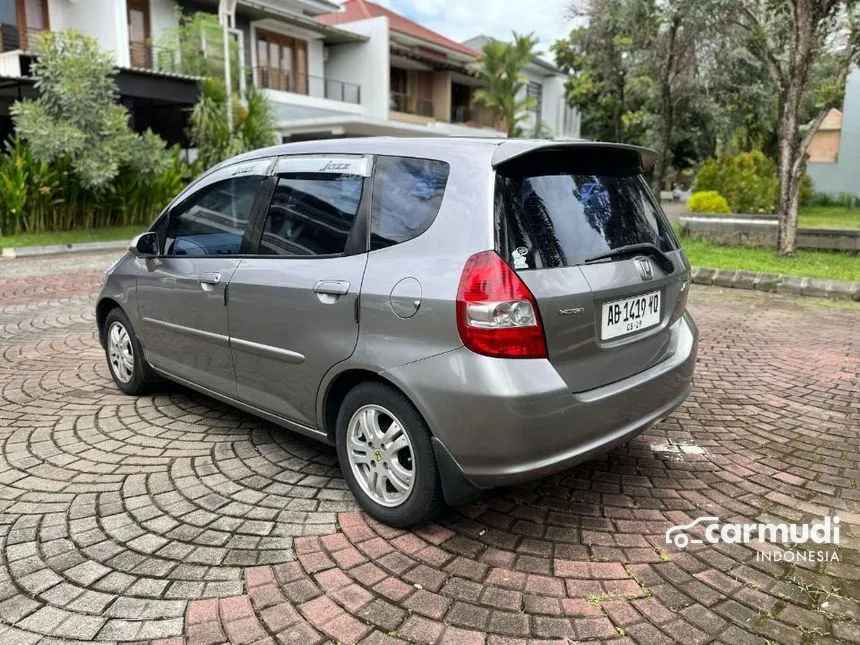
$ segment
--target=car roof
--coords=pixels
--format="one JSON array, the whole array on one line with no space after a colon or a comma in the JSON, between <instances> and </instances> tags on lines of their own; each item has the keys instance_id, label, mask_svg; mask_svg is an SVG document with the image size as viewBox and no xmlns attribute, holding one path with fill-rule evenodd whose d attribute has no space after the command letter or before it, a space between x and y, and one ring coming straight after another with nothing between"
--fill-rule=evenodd
<instances>
[{"instance_id":1,"label":"car roof","mask_svg":"<svg viewBox=\"0 0 860 645\"><path fill-rule=\"evenodd\" d=\"M214 169L235 163L271 156L298 154L378 154L443 158L460 155L469 149L489 156L493 167L540 150L558 150L566 148L595 148L628 150L639 155L642 171L650 169L658 158L657 153L650 149L632 145L582 140L569 140L561 141L542 139L505 139L478 137L358 137L315 140L282 144L256 150L235 157L219 164Z\"/></svg>"}]
</instances>

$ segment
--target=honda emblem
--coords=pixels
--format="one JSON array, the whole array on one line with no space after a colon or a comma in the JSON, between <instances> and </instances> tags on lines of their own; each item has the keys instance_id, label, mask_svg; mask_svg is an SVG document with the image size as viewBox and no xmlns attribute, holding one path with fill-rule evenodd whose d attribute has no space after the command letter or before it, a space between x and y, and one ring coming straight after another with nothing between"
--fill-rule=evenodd
<instances>
[{"instance_id":1,"label":"honda emblem","mask_svg":"<svg viewBox=\"0 0 860 645\"><path fill-rule=\"evenodd\" d=\"M651 262L648 258L642 257L636 257L634 259L641 278L644 281L648 281L653 279L653 270Z\"/></svg>"}]
</instances>

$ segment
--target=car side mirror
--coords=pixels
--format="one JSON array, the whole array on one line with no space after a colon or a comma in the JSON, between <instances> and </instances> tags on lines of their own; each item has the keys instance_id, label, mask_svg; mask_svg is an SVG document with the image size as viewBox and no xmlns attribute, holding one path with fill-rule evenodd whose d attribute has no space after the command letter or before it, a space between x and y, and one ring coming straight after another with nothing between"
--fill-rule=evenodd
<instances>
[{"instance_id":1,"label":"car side mirror","mask_svg":"<svg viewBox=\"0 0 860 645\"><path fill-rule=\"evenodd\" d=\"M155 232L145 232L135 237L132 241L129 247L129 251L136 257L146 259L157 257L159 253L157 236Z\"/></svg>"}]
</instances>

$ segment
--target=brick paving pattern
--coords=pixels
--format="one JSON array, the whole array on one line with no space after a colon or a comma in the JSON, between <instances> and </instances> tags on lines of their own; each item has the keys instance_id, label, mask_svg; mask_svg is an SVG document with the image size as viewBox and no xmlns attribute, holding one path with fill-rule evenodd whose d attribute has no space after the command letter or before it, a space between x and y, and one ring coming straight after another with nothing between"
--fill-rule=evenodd
<instances>
[{"instance_id":1,"label":"brick paving pattern","mask_svg":"<svg viewBox=\"0 0 860 645\"><path fill-rule=\"evenodd\" d=\"M113 386L95 336L93 310L99 276L115 255L96 254L0 262L0 643L150 643L161 645L364 643L642 643L860 643L860 310L828 307L769 294L694 288L690 306L703 333L695 386L689 401L665 421L607 456L538 482L492 492L472 504L449 511L438 523L413 532L394 531L359 513L340 476L334 451L175 385L138 400L121 394ZM754 545L692 545L683 551L664 544L665 529L708 514L724 521L813 521L826 514L841 516L840 562L758 562Z\"/></svg>"}]
</instances>

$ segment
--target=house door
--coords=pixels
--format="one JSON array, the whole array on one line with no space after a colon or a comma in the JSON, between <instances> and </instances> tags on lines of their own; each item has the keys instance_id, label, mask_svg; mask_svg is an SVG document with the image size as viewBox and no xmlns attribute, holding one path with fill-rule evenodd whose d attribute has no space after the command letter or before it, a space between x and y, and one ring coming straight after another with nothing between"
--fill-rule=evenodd
<instances>
[{"instance_id":1,"label":"house door","mask_svg":"<svg viewBox=\"0 0 860 645\"><path fill-rule=\"evenodd\" d=\"M127 0L130 56L130 63L132 67L148 69L152 67L150 43L150 13L149 0Z\"/></svg>"}]
</instances>

